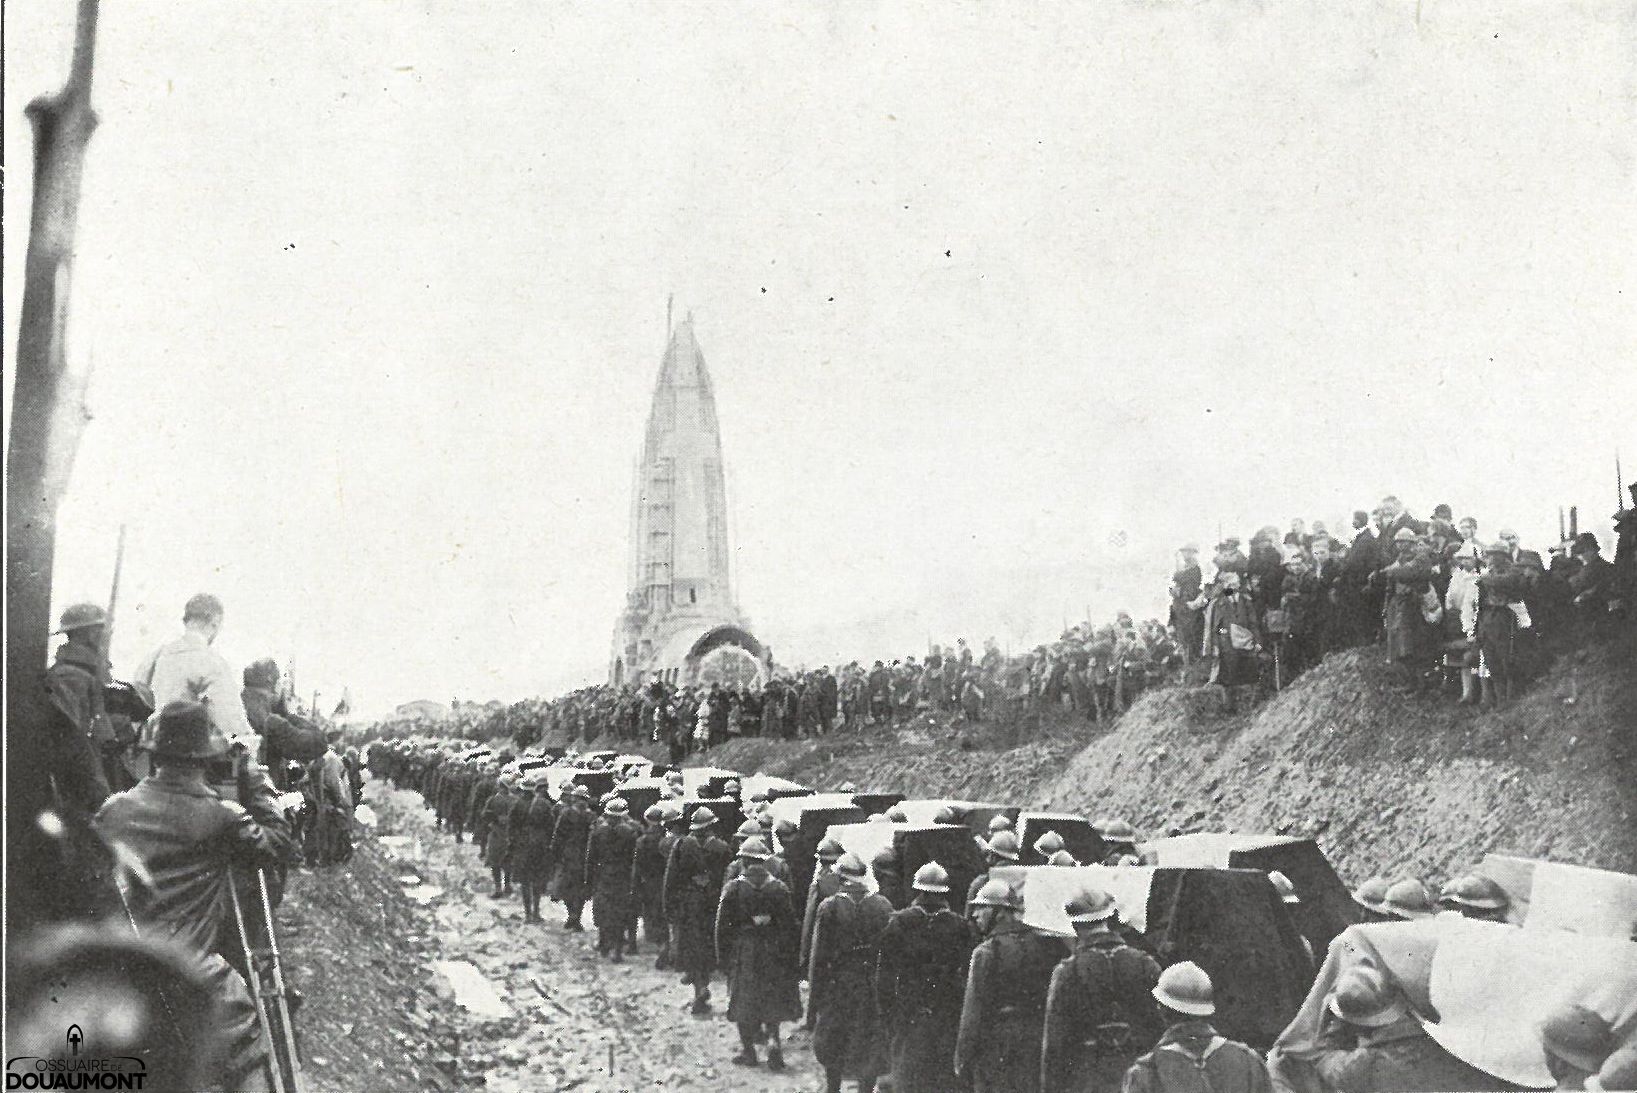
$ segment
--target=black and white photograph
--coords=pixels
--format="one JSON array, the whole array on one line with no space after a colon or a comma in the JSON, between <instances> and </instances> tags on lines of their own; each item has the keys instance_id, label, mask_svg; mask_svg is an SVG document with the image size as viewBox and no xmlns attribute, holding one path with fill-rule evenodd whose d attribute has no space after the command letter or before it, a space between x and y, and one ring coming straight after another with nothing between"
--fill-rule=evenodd
<instances>
[{"instance_id":1,"label":"black and white photograph","mask_svg":"<svg viewBox=\"0 0 1637 1093\"><path fill-rule=\"evenodd\" d=\"M1637 0L2 0L5 529L4 1088L283 1093L1380 1093L1637 1089Z\"/></svg>"}]
</instances>

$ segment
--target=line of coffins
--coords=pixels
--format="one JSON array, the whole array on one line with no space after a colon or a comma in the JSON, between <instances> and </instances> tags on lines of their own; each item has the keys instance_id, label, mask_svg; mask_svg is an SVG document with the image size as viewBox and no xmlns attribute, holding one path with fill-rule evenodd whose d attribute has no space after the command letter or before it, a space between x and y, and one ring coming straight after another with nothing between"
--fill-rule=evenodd
<instances>
[{"instance_id":1,"label":"line of coffins","mask_svg":"<svg viewBox=\"0 0 1637 1093\"><path fill-rule=\"evenodd\" d=\"M1540 1025L1551 1009L1571 1002L1595 1013L1610 1028L1611 1043L1637 1049L1637 876L1491 854L1473 871L1505 892L1505 922L1472 921L1454 913L1389 914L1370 892L1352 893L1311 838L1245 833L1194 833L1140 841L1126 824L996 803L953 799L908 799L899 792L862 792L851 784L826 793L780 778L709 767L682 768L679 796L672 768L632 754L564 755L534 748L503 765L502 774L543 780L555 799L582 785L595 801L621 797L635 817L664 801L688 818L708 807L723 834L738 831L751 813L765 826L789 866L797 907L805 904L821 841L833 840L868 864L867 885L900 909L911 900L910 877L933 860L946 870L955 910L982 877L1004 880L1022 894L1024 924L1069 942L1074 935L1063 904L1088 886L1113 894L1125 929L1164 966L1189 960L1208 971L1216 991L1216 1028L1265 1052L1281 1087L1316 1093L1324 1088L1303 1061L1317 1046L1326 1000L1345 974L1361 965L1399 985L1427 1032L1452 1054L1510 1086L1545 1089L1553 1084L1541 1045ZM1012 833L1016 864L985 850L1000 829ZM487 749L473 749L460 757L486 757Z\"/></svg>"}]
</instances>

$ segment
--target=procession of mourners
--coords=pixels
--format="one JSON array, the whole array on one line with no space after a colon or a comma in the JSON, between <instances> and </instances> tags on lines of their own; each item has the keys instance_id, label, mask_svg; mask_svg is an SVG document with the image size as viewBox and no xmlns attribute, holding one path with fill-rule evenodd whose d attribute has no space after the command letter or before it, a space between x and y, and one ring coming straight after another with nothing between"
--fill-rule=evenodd
<instances>
[{"instance_id":1,"label":"procession of mourners","mask_svg":"<svg viewBox=\"0 0 1637 1093\"><path fill-rule=\"evenodd\" d=\"M60 880L16 899L20 923L101 920L127 929L106 959L178 985L152 1020L198 1051L195 1087L300 1089L299 995L280 969L274 915L293 871L319 877L350 862L368 777L419 793L443 833L470 851L488 898L517 902L523 922L582 935L610 965L643 960L679 979L679 1005L695 1020L725 1017L737 1032L736 1066L786 1071L793 1051L809 1052L826 1090L1161 1091L1629 1088L1637 1081L1637 974L1609 955L1637 930L1637 879L1492 853L1455 876L1381 875L1347 888L1312 841L1268 832L1140 831L1124 819L1031 812L1017 803L906 799L889 787L819 787L699 765L734 736L820 736L927 717L977 724L1049 708L1093 722L1114 719L1145 690L1187 680L1222 687L1231 705L1277 689L1336 650L1378 643L1407 691L1447 688L1464 703L1507 703L1565 652L1626 632L1637 600L1637 509L1618 513L1615 561L1589 532L1566 538L1547 563L1504 528L1489 542L1445 505L1422 523L1389 496L1343 540L1318 524L1221 541L1208 578L1191 546L1181 552L1168 620L1073 626L1056 643L1016 655L959 640L916 658L683 685L656 678L510 705L458 706L442 720L400 718L344 731L297 698L287 670L265 657L236 672L215 648L228 611L207 592L182 604L179 632L117 680L107 660L109 611L85 602L62 610L37 782L13 844L56 867ZM1496 990L1495 966L1535 978L1529 1005ZM30 952L43 983L81 941ZM630 750L575 751L594 739Z\"/></svg>"}]
</instances>

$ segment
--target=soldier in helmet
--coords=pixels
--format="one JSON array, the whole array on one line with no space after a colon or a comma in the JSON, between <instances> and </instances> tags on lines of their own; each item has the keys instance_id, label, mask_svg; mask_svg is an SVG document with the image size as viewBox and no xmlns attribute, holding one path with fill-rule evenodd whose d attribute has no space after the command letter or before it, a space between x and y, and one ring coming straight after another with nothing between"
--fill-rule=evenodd
<instances>
[{"instance_id":1,"label":"soldier in helmet","mask_svg":"<svg viewBox=\"0 0 1637 1093\"><path fill-rule=\"evenodd\" d=\"M900 909L907 904L901 861L894 847L890 844L876 852L870 863L870 870L874 877L878 893L887 900L894 910Z\"/></svg>"},{"instance_id":2,"label":"soldier in helmet","mask_svg":"<svg viewBox=\"0 0 1637 1093\"><path fill-rule=\"evenodd\" d=\"M1509 898L1504 890L1492 879L1475 873L1469 873L1446 884L1440 892L1436 903L1442 909L1454 911L1469 919L1504 923L1508 921Z\"/></svg>"},{"instance_id":3,"label":"soldier in helmet","mask_svg":"<svg viewBox=\"0 0 1637 1093\"><path fill-rule=\"evenodd\" d=\"M632 884L638 914L650 943L660 946L655 966L662 969L668 966L667 926L664 918L662 893L665 865L671 842L665 830L666 806L655 802L644 813L644 829L637 839L633 855Z\"/></svg>"},{"instance_id":4,"label":"soldier in helmet","mask_svg":"<svg viewBox=\"0 0 1637 1093\"><path fill-rule=\"evenodd\" d=\"M857 1079L861 1091L870 1091L886 1065L885 1044L877 1014L874 985L876 947L893 909L881 895L869 893L864 881L866 870L861 858L845 852L835 865L841 886L819 906L810 953L809 978L818 1004L813 1043L814 1057L825 1070L827 1093L839 1093L842 1079Z\"/></svg>"},{"instance_id":5,"label":"soldier in helmet","mask_svg":"<svg viewBox=\"0 0 1637 1093\"><path fill-rule=\"evenodd\" d=\"M836 863L844 853L841 843L826 835L816 849L817 869L809 886L801 930L799 967L804 978L810 963L812 936L819 906L841 888L842 879L836 869ZM809 1030L814 1027L817 1003L817 984L810 984L808 1008L805 1025Z\"/></svg>"},{"instance_id":6,"label":"soldier in helmet","mask_svg":"<svg viewBox=\"0 0 1637 1093\"><path fill-rule=\"evenodd\" d=\"M1105 856L1101 864L1108 866L1127 864L1126 859L1136 857L1136 844L1139 838L1136 831L1128 821L1116 818L1104 818L1096 821L1093 825L1104 842Z\"/></svg>"},{"instance_id":7,"label":"soldier in helmet","mask_svg":"<svg viewBox=\"0 0 1637 1093\"><path fill-rule=\"evenodd\" d=\"M1382 1093L1402 1089L1477 1090L1497 1088L1497 1080L1456 1058L1428 1036L1414 1016L1401 992L1372 967L1358 966L1341 973L1324 1002L1324 1017L1316 1048L1303 1053L1304 1060L1326 1088L1356 1093ZM1283 1078L1289 1060L1277 1047L1269 1057L1269 1067Z\"/></svg>"},{"instance_id":8,"label":"soldier in helmet","mask_svg":"<svg viewBox=\"0 0 1637 1093\"><path fill-rule=\"evenodd\" d=\"M692 1013L698 1017L710 1013L710 979L715 967L714 918L725 868L726 843L711 833L717 819L709 807L699 807L687 823L688 832L676 840L671 852L663 885L666 917L674 926L672 962L683 971L683 981L693 987Z\"/></svg>"},{"instance_id":9,"label":"soldier in helmet","mask_svg":"<svg viewBox=\"0 0 1637 1093\"><path fill-rule=\"evenodd\" d=\"M527 805L515 827L510 830L512 844L511 871L520 891L525 922L540 922L539 904L550 877L550 840L555 821L556 808L546 791L546 779L536 774L532 774L522 781L520 797Z\"/></svg>"},{"instance_id":10,"label":"soldier in helmet","mask_svg":"<svg viewBox=\"0 0 1637 1093\"><path fill-rule=\"evenodd\" d=\"M1022 897L1007 884L999 879L986 882L974 901L979 928L986 935L973 951L959 1026L955 1059L956 1075L971 1082L974 1093L1034 1093L1039 1089L1041 1050L1047 992L1054 968L1065 954L1062 944L1028 927L1021 921Z\"/></svg>"},{"instance_id":11,"label":"soldier in helmet","mask_svg":"<svg viewBox=\"0 0 1637 1093\"><path fill-rule=\"evenodd\" d=\"M888 1039L888 1067L894 1093L938 1093L959 1088L952 1064L973 939L966 921L949 907L949 876L935 860L919 868L911 884L915 895L909 906L892 914L880 938L875 983L877 1002Z\"/></svg>"},{"instance_id":12,"label":"soldier in helmet","mask_svg":"<svg viewBox=\"0 0 1637 1093\"><path fill-rule=\"evenodd\" d=\"M1009 829L999 831L989 840L984 851L986 862L990 870L1000 867L1017 865L1020 854L1020 845L1017 836ZM990 879L990 873L986 871L974 878L967 891L965 903L970 906L974 901L978 893Z\"/></svg>"},{"instance_id":13,"label":"soldier in helmet","mask_svg":"<svg viewBox=\"0 0 1637 1093\"><path fill-rule=\"evenodd\" d=\"M51 772L60 783L84 788L79 794L87 813L95 810L109 794L111 781L103 760L107 744L112 742L113 736L104 704L104 686L108 679L108 667L101 650L107 615L101 607L90 603L70 605L62 614L58 631L66 637L45 677L54 706L72 723L74 732L57 741Z\"/></svg>"},{"instance_id":14,"label":"soldier in helmet","mask_svg":"<svg viewBox=\"0 0 1637 1093\"><path fill-rule=\"evenodd\" d=\"M1127 1071L1123 1093L1194 1093L1205 1090L1211 1093L1271 1093L1272 1087L1266 1065L1252 1048L1219 1035L1207 1019L1215 1013L1213 984L1208 974L1193 962L1181 962L1163 971L1151 993L1160 1006L1160 1016L1167 1026L1153 1050L1141 1056Z\"/></svg>"},{"instance_id":15,"label":"soldier in helmet","mask_svg":"<svg viewBox=\"0 0 1637 1093\"><path fill-rule=\"evenodd\" d=\"M742 1050L733 1060L737 1065L757 1066L756 1046L767 1037L767 1067L775 1072L785 1069L778 1025L801 1016L797 967L798 938L792 897L784 882L773 876L763 865L772 855L760 836L745 839L735 858L744 869L723 887L715 925L717 953L729 982L729 1017L738 1027Z\"/></svg>"},{"instance_id":16,"label":"soldier in helmet","mask_svg":"<svg viewBox=\"0 0 1637 1093\"><path fill-rule=\"evenodd\" d=\"M623 798L614 795L603 807L603 819L589 833L584 859L585 885L592 897L594 922L598 931L598 953L609 956L613 964L623 961L631 920L635 914L631 884L638 830L629 820L629 807Z\"/></svg>"},{"instance_id":17,"label":"soldier in helmet","mask_svg":"<svg viewBox=\"0 0 1637 1093\"><path fill-rule=\"evenodd\" d=\"M1155 958L1125 943L1112 927L1116 911L1114 899L1102 890L1088 887L1065 903L1065 910L1077 936L1073 954L1058 964L1052 975L1047 1000L1041 1063L1041 1093L1088 1093L1115 1088L1145 1045L1151 1044L1161 1031L1151 992L1162 972Z\"/></svg>"},{"instance_id":18,"label":"soldier in helmet","mask_svg":"<svg viewBox=\"0 0 1637 1093\"><path fill-rule=\"evenodd\" d=\"M563 902L566 908L565 929L572 932L583 931L582 914L588 893L586 873L586 853L592 825L595 819L591 809L591 793L585 785L576 784L565 795L564 807L560 809L553 830L551 852L554 868L550 894L553 899Z\"/></svg>"}]
</instances>

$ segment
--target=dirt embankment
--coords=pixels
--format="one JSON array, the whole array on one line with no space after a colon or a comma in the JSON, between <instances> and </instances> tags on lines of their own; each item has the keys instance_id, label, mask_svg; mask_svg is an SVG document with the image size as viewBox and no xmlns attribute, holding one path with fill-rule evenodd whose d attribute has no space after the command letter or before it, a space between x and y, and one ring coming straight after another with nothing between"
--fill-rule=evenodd
<instances>
[{"instance_id":1,"label":"dirt embankment","mask_svg":"<svg viewBox=\"0 0 1637 1093\"><path fill-rule=\"evenodd\" d=\"M1110 728L1053 713L1042 724L963 726L923 715L906 728L845 733L804 741L737 740L712 750L701 762L786 776L826 790L843 784L929 796L982 799L1125 818L1153 833L1165 827L1315 834L1346 879L1356 883L1375 872L1439 879L1495 850L1637 873L1637 648L1630 641L1586 650L1561 660L1547 679L1505 707L1473 709L1441 697L1403 695L1391 685L1379 647L1334 655L1277 696L1249 712L1226 715L1216 688L1170 688L1145 695Z\"/></svg>"}]
</instances>

